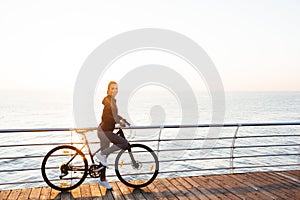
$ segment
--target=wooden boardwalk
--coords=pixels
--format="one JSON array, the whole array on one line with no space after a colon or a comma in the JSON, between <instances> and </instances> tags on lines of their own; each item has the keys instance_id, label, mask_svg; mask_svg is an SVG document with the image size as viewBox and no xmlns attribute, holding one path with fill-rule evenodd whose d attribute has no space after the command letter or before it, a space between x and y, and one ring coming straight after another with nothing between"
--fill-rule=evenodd
<instances>
[{"instance_id":1,"label":"wooden boardwalk","mask_svg":"<svg viewBox=\"0 0 300 200\"><path fill-rule=\"evenodd\" d=\"M144 188L135 190L126 186L119 182L111 183L114 190L107 190L97 185L99 184L84 184L77 188L69 192L61 193L48 187L44 187L28 189L10 190L6 190L0 191L0 200L11 199L11 200L24 199L55 199L59 200L80 199L92 200L96 199L111 200L116 200L169 199L219 199L257 199L261 200L276 199L300 200L300 170L293 171L271 172L260 172L229 175L215 175L203 176L157 179L150 185Z\"/></svg>"}]
</instances>

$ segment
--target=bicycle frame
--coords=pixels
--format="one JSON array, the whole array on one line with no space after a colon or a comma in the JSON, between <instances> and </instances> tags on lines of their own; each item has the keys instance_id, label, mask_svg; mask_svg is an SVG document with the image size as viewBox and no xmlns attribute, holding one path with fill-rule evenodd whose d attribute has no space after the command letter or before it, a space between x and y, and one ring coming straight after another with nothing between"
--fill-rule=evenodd
<instances>
[{"instance_id":1,"label":"bicycle frame","mask_svg":"<svg viewBox=\"0 0 300 200\"><path fill-rule=\"evenodd\" d=\"M85 147L87 147L88 153L89 157L90 156L92 163L93 164L95 164L94 158L95 154L99 152L101 149L100 147L96 152L92 153L90 147L89 143L88 142L87 138L85 134L87 131L83 132L77 132L77 133L82 135L84 141L84 145L78 150L82 151ZM75 157L79 154L77 152L71 159L68 163L69 164L74 158Z\"/></svg>"},{"instance_id":2,"label":"bicycle frame","mask_svg":"<svg viewBox=\"0 0 300 200\"><path fill-rule=\"evenodd\" d=\"M95 164L94 158L95 154L99 152L102 149L100 148L96 151L93 153L91 151L87 138L85 133L88 131L84 131L82 132L77 132L77 133L82 135L84 141L84 145L78 150L82 151L85 147L87 147L89 156L90 156L92 163L93 164ZM130 156L132 162L135 167L137 164L137 163L132 154L131 149L129 146L128 152ZM117 135L119 135L125 139L126 139L124 134L121 128L119 128L120 133ZM72 161L73 160L71 160L67 163L70 164L68 163ZM76 156L75 154L74 157Z\"/></svg>"}]
</instances>

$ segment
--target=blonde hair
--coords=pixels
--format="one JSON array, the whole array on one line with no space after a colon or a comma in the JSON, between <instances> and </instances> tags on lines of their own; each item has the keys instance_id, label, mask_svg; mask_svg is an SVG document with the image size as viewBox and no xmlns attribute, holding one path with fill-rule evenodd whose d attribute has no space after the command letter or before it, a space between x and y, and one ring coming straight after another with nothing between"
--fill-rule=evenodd
<instances>
[{"instance_id":1,"label":"blonde hair","mask_svg":"<svg viewBox=\"0 0 300 200\"><path fill-rule=\"evenodd\" d=\"M111 86L111 85L116 84L118 83L114 81L110 81L107 88L107 95L109 95L109 90Z\"/></svg>"}]
</instances>

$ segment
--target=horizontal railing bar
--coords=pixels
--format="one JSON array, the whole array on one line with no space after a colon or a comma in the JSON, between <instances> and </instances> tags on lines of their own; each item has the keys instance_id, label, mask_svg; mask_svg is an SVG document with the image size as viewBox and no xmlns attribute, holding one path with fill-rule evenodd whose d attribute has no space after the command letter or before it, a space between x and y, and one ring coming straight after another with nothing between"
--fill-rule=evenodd
<instances>
[{"instance_id":1,"label":"horizontal railing bar","mask_svg":"<svg viewBox=\"0 0 300 200\"><path fill-rule=\"evenodd\" d=\"M152 150L155 152L167 152L178 151L182 151L189 150L187 151L194 150L206 150L211 149L215 150L220 149L228 149L233 147L220 146L222 147L209 147L191 148L184 148L172 149L168 149ZM238 146L234 147L235 149L242 148L247 148L270 147L286 147L295 146L299 146L299 144L291 144L289 145L264 145L246 146ZM11 157L0 157L0 160L7 159L15 159L32 158L42 158L45 156L43 155L37 155L35 156L29 156ZM88 155L87 153L86 155Z\"/></svg>"},{"instance_id":2,"label":"horizontal railing bar","mask_svg":"<svg viewBox=\"0 0 300 200\"><path fill-rule=\"evenodd\" d=\"M187 141L206 140L218 140L233 139L252 138L256 138L275 137L300 137L300 135L265 135L261 136L248 136L230 137L225 137L207 138L189 138L171 139L164 139L156 140L158 139L148 140L129 140L129 142L155 142L159 141L163 142L170 141ZM17 147L44 146L66 145L82 145L85 143L79 142L74 142L70 143L44 143L40 144L38 143L26 144L22 144L4 145L0 145L0 148L11 147ZM89 144L100 144L100 142L89 142Z\"/></svg>"},{"instance_id":3,"label":"horizontal railing bar","mask_svg":"<svg viewBox=\"0 0 300 200\"><path fill-rule=\"evenodd\" d=\"M205 160L222 159L231 159L248 158L265 157L274 157L279 156L277 157L284 156L300 156L300 153L293 153L291 154L267 154L261 155L263 154L251 155L242 156L226 157L212 157L204 158L200 157L200 158L187 159L183 159L165 160L160 160L160 162L165 162L178 161L182 161L199 160ZM38 156L31 156L13 157L0 157L0 160L17 159L25 159L44 158L44 155L40 155ZM0 173L2 172L1 170ZM156 151L155 149L154 151ZM86 155L88 155L87 153ZM12 171L14 171L13 169Z\"/></svg>"},{"instance_id":4,"label":"horizontal railing bar","mask_svg":"<svg viewBox=\"0 0 300 200\"><path fill-rule=\"evenodd\" d=\"M197 128L204 127L202 128L208 127L206 128L215 127L222 127L253 126L283 126L300 125L300 122L263 122L261 123L235 123L215 124L193 124L173 125L162 125L142 126L137 126L123 127L123 129L154 129L173 128ZM93 131L98 129L98 127L89 127L85 128L44 128L24 129L0 129L0 133L22 132L48 132L52 131L56 132L65 131L82 131L80 132L89 131Z\"/></svg>"},{"instance_id":5,"label":"horizontal railing bar","mask_svg":"<svg viewBox=\"0 0 300 200\"><path fill-rule=\"evenodd\" d=\"M274 137L300 137L300 135L298 134L289 134L285 135L281 134L280 135L276 135L272 134L274 135L256 135L250 136L252 135L246 136L240 136L234 137L237 139L252 138L259 138ZM228 139L233 139L235 138L233 137L228 137Z\"/></svg>"},{"instance_id":6,"label":"horizontal railing bar","mask_svg":"<svg viewBox=\"0 0 300 200\"><path fill-rule=\"evenodd\" d=\"M193 150L206 150L213 149L211 150L222 149L229 149L233 147L227 146L221 146L219 147L210 147L194 148L186 148L170 149L162 149L158 150L159 152L168 151L176 151ZM250 148L267 147L265 148L270 147L286 147L295 146L299 146L299 144L291 144L289 145L263 145L247 146L238 146L234 147L235 149L242 148Z\"/></svg>"},{"instance_id":7,"label":"horizontal railing bar","mask_svg":"<svg viewBox=\"0 0 300 200\"><path fill-rule=\"evenodd\" d=\"M46 143L42 144L23 144L7 145L0 145L0 148L13 147L25 147L29 146L27 147L36 146L52 146L56 145L54 146L59 145L70 145L70 143ZM75 144L84 144L82 143L72 143Z\"/></svg>"},{"instance_id":8,"label":"horizontal railing bar","mask_svg":"<svg viewBox=\"0 0 300 200\"><path fill-rule=\"evenodd\" d=\"M23 144L7 145L0 145L0 148L5 147L24 147L29 146L27 147L34 146L50 146L65 145L82 145L85 143L79 142L73 142L71 143L47 143L37 144L39 143L31 144ZM88 144L100 144L100 142L91 142Z\"/></svg>"},{"instance_id":9,"label":"horizontal railing bar","mask_svg":"<svg viewBox=\"0 0 300 200\"><path fill-rule=\"evenodd\" d=\"M193 124L175 125L167 125L141 126L137 126L125 127L125 129L152 129L171 128L190 128L211 127L228 127L247 126L279 126L296 125L300 125L300 122L264 122L260 123L234 123L216 124Z\"/></svg>"},{"instance_id":10,"label":"horizontal railing bar","mask_svg":"<svg viewBox=\"0 0 300 200\"><path fill-rule=\"evenodd\" d=\"M27 186L27 184L42 183L45 181L43 180L37 180L35 181L27 181L13 182L0 183L0 186L9 185L15 185L26 184Z\"/></svg>"},{"instance_id":11,"label":"horizontal railing bar","mask_svg":"<svg viewBox=\"0 0 300 200\"><path fill-rule=\"evenodd\" d=\"M300 135L295 135L289 134L291 135L266 135L258 136L260 135L251 136L247 136L227 137L211 137L193 138L176 138L174 139L170 138L162 139L156 140L158 139L150 140L134 140L131 142L152 142L163 141L161 142L170 141L188 141L205 140L220 140L235 139L252 138L258 138L275 137L300 137Z\"/></svg>"},{"instance_id":12,"label":"horizontal railing bar","mask_svg":"<svg viewBox=\"0 0 300 200\"><path fill-rule=\"evenodd\" d=\"M265 157L273 157L288 156L299 156L300 154L300 153L294 153L290 154L276 154L262 155L263 154L255 155L251 155L239 156L235 156L231 158L235 159L246 158L250 158Z\"/></svg>"},{"instance_id":13,"label":"horizontal railing bar","mask_svg":"<svg viewBox=\"0 0 300 200\"><path fill-rule=\"evenodd\" d=\"M265 147L288 147L295 146L299 146L299 144L282 144L284 145L278 144L275 144L271 145L256 145L250 146L252 145L246 146L237 146L233 147L234 149L243 148L250 148Z\"/></svg>"},{"instance_id":14,"label":"horizontal railing bar","mask_svg":"<svg viewBox=\"0 0 300 200\"><path fill-rule=\"evenodd\" d=\"M162 160L158 161L161 163L162 162L172 162L189 161L194 161L209 160L226 159L233 159L248 158L265 157L272 157L289 156L296 156L300 155L300 153L296 153L298 154L278 154L262 155L245 156L226 157L217 157L199 158L180 159L176 159Z\"/></svg>"},{"instance_id":15,"label":"horizontal railing bar","mask_svg":"<svg viewBox=\"0 0 300 200\"><path fill-rule=\"evenodd\" d=\"M0 157L0 160L17 159L24 159L39 158L43 158L46 156L44 155L38 155L36 156L27 156L13 157Z\"/></svg>"},{"instance_id":16,"label":"horizontal railing bar","mask_svg":"<svg viewBox=\"0 0 300 200\"><path fill-rule=\"evenodd\" d=\"M0 170L0 173L3 173L6 172L4 173L8 172L23 171L30 171L41 170L41 168L30 168L26 169L22 168L24 169L16 169L4 170Z\"/></svg>"},{"instance_id":17,"label":"horizontal railing bar","mask_svg":"<svg viewBox=\"0 0 300 200\"><path fill-rule=\"evenodd\" d=\"M209 160L226 159L232 159L249 158L266 157L272 157L289 156L299 156L300 154L300 153L297 153L293 154L278 154L260 155L262 154L256 155L237 156L233 157L211 157L205 158L197 157L199 158L181 159L177 159L161 160L159 161L160 163L165 162L173 162L190 161L194 161ZM33 171L34 170L39 170L42 168L32 168L30 169L16 169L4 170L0 170L0 173L18 171L29 170Z\"/></svg>"}]
</instances>

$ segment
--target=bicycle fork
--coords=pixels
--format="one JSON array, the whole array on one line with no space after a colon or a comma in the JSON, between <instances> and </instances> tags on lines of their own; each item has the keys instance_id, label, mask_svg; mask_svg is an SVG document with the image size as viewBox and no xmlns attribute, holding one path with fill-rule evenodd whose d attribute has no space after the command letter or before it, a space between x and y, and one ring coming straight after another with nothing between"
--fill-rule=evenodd
<instances>
[{"instance_id":1,"label":"bicycle fork","mask_svg":"<svg viewBox=\"0 0 300 200\"><path fill-rule=\"evenodd\" d=\"M135 158L133 156L131 149L131 148L129 145L128 152L129 153L132 163L132 164L134 168L138 168L139 166L138 162L136 162Z\"/></svg>"}]
</instances>

